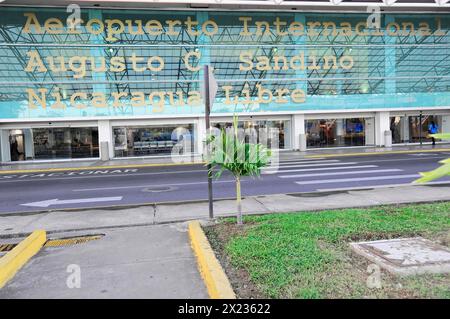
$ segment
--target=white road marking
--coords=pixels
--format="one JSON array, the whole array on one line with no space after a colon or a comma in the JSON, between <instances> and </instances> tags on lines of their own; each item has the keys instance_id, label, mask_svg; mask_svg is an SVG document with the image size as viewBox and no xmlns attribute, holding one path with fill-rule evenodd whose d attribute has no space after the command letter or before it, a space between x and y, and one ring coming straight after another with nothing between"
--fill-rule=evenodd
<instances>
[{"instance_id":1,"label":"white road marking","mask_svg":"<svg viewBox=\"0 0 450 319\"><path fill-rule=\"evenodd\" d=\"M41 201L22 204L19 204L23 206L38 207L48 207L54 205L75 204L83 203L104 202L117 201L121 201L123 197L122 196L118 196L116 197L107 197L87 198L77 199L65 200L53 199Z\"/></svg>"},{"instance_id":2,"label":"white road marking","mask_svg":"<svg viewBox=\"0 0 450 319\"><path fill-rule=\"evenodd\" d=\"M302 158L298 159L291 159L281 160L278 162L283 163L294 162L311 161L320 160L324 160L327 158Z\"/></svg>"},{"instance_id":3,"label":"white road marking","mask_svg":"<svg viewBox=\"0 0 450 319\"><path fill-rule=\"evenodd\" d=\"M119 175L118 174L112 175L89 175L69 177L49 178L44 178L30 177L34 179L2 179L2 176L0 176L0 184L6 183L17 182L43 181L67 180L74 179L98 178L111 177L116 177L123 176L121 177L132 176L138 176L155 175L174 174L183 173L181 174L188 173L192 173L199 172L206 173L206 169L204 170L196 170L178 171L160 172L138 173L127 173Z\"/></svg>"},{"instance_id":4,"label":"white road marking","mask_svg":"<svg viewBox=\"0 0 450 319\"><path fill-rule=\"evenodd\" d=\"M278 174L288 173L297 172L304 172L315 171L334 170L354 169L361 168L376 168L379 166L375 165L362 165L358 166L352 166L332 167L315 168L303 169L295 169L278 171ZM263 171L262 173L265 174L270 174Z\"/></svg>"},{"instance_id":5,"label":"white road marking","mask_svg":"<svg viewBox=\"0 0 450 319\"><path fill-rule=\"evenodd\" d=\"M363 170L359 171L341 172L318 173L308 174L304 174L284 175L278 177L283 178L298 178L307 177L326 176L345 175L356 174L377 173L398 172L404 171L400 169L380 169L378 170Z\"/></svg>"},{"instance_id":6,"label":"white road marking","mask_svg":"<svg viewBox=\"0 0 450 319\"><path fill-rule=\"evenodd\" d=\"M344 163L341 162L337 163L331 163L313 164L308 164L302 165L304 164L295 165L281 166L284 168L296 168L309 167L328 166L347 165L351 165L358 164L358 162L350 162ZM265 170L269 170L270 172L270 168Z\"/></svg>"},{"instance_id":7,"label":"white road marking","mask_svg":"<svg viewBox=\"0 0 450 319\"><path fill-rule=\"evenodd\" d=\"M429 157L419 157L411 158L391 159L377 159L375 158L367 160L359 159L358 160L359 163L380 162L385 162L412 161L424 160L437 159L443 159L447 158L446 156L442 155L443 156Z\"/></svg>"},{"instance_id":8,"label":"white road marking","mask_svg":"<svg viewBox=\"0 0 450 319\"><path fill-rule=\"evenodd\" d=\"M342 162L339 160L327 160L313 161L309 160L311 161L305 161L287 162L280 162L279 165L280 167L284 167L297 164L301 165L312 164L327 163L331 163Z\"/></svg>"},{"instance_id":9,"label":"white road marking","mask_svg":"<svg viewBox=\"0 0 450 319\"><path fill-rule=\"evenodd\" d=\"M430 182L422 184L414 184L410 183L398 184L399 183L391 184L378 185L370 186L371 185L365 186L350 187L336 188L324 188L318 189L315 191L320 192L340 191L355 190L375 189L382 188L390 187L411 186L416 186L437 185L449 185L450 187L450 181L442 182Z\"/></svg>"},{"instance_id":10,"label":"white road marking","mask_svg":"<svg viewBox=\"0 0 450 319\"><path fill-rule=\"evenodd\" d=\"M368 177L356 178L336 179L324 180L302 181L295 182L296 184L303 185L321 184L334 183L349 182L370 181L380 180L401 179L406 179L419 177L422 175L418 174L411 174L409 175L402 175L384 176Z\"/></svg>"}]
</instances>

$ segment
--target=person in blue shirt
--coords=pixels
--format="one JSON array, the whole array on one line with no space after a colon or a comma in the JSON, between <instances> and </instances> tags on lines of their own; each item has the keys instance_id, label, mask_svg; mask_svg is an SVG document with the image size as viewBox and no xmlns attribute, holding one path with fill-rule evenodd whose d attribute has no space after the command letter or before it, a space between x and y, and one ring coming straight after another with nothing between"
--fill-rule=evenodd
<instances>
[{"instance_id":1,"label":"person in blue shirt","mask_svg":"<svg viewBox=\"0 0 450 319\"><path fill-rule=\"evenodd\" d=\"M428 133L431 134L437 134L438 132L438 125L433 121L432 120L428 127ZM432 141L432 145L435 145L436 143L435 138L433 137L431 137Z\"/></svg>"}]
</instances>

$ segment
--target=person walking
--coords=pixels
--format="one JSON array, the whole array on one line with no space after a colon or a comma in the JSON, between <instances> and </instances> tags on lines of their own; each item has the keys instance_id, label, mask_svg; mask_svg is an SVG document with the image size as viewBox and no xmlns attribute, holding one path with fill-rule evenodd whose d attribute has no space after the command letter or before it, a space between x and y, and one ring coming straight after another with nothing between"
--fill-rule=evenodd
<instances>
[{"instance_id":1,"label":"person walking","mask_svg":"<svg viewBox=\"0 0 450 319\"><path fill-rule=\"evenodd\" d=\"M428 127L428 133L431 134L437 134L438 132L438 125L433 121L432 120ZM435 137L431 136L433 146L437 144L436 143Z\"/></svg>"}]
</instances>

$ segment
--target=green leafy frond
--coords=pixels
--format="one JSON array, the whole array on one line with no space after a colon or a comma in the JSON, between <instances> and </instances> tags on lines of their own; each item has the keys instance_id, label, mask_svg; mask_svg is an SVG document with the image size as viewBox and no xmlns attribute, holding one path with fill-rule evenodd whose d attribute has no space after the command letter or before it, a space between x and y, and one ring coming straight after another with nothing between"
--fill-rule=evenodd
<instances>
[{"instance_id":1,"label":"green leafy frond","mask_svg":"<svg viewBox=\"0 0 450 319\"><path fill-rule=\"evenodd\" d=\"M233 132L228 132L223 128L218 136L208 136L207 141L210 147L208 154L207 163L212 166L211 172L212 174L212 170L219 169L214 175L218 179L226 169L236 177L243 176L259 176L261 172L261 169L269 164L271 156L271 151L261 144L255 143L246 143L242 138L238 137L237 122L237 117L234 117L234 128Z\"/></svg>"},{"instance_id":2,"label":"green leafy frond","mask_svg":"<svg viewBox=\"0 0 450 319\"><path fill-rule=\"evenodd\" d=\"M450 139L450 133L439 133L437 134L431 134L430 136L435 138L442 139Z\"/></svg>"},{"instance_id":3,"label":"green leafy frond","mask_svg":"<svg viewBox=\"0 0 450 319\"><path fill-rule=\"evenodd\" d=\"M443 164L443 165L433 171L420 173L422 177L414 181L414 183L423 183L430 182L443 177L448 176L450 175L450 158L439 162Z\"/></svg>"}]
</instances>

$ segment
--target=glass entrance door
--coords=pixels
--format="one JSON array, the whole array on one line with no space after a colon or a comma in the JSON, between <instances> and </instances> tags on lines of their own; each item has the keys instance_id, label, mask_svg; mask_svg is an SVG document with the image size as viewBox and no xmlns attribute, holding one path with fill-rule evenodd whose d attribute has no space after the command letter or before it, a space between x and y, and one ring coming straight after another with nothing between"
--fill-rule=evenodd
<instances>
[{"instance_id":1,"label":"glass entrance door","mask_svg":"<svg viewBox=\"0 0 450 319\"><path fill-rule=\"evenodd\" d=\"M433 141L429 136L434 127L437 132L442 132L442 116L434 115L420 115L405 116L397 116L391 117L390 129L392 133L392 140L394 144L407 143L427 143Z\"/></svg>"},{"instance_id":2,"label":"glass entrance door","mask_svg":"<svg viewBox=\"0 0 450 319\"><path fill-rule=\"evenodd\" d=\"M9 137L10 147L10 155L11 161L21 161L25 160L25 141L24 134L22 130L11 130L10 133Z\"/></svg>"},{"instance_id":3,"label":"glass entrance door","mask_svg":"<svg viewBox=\"0 0 450 319\"><path fill-rule=\"evenodd\" d=\"M432 133L436 130L436 132L441 132L442 123L441 122L441 116L429 115L410 116L409 119L410 143L417 143L430 142L433 140L428 136Z\"/></svg>"}]
</instances>

